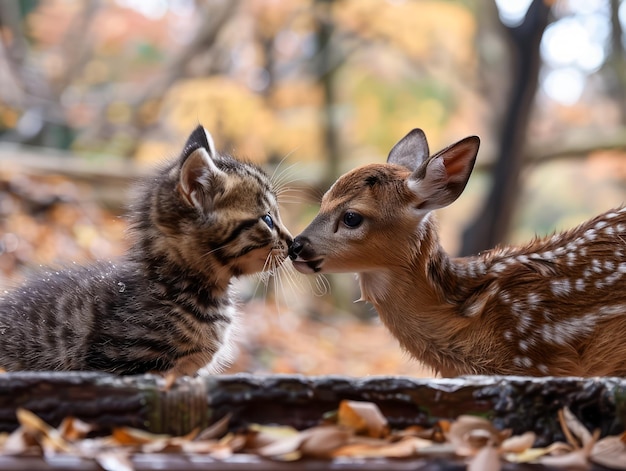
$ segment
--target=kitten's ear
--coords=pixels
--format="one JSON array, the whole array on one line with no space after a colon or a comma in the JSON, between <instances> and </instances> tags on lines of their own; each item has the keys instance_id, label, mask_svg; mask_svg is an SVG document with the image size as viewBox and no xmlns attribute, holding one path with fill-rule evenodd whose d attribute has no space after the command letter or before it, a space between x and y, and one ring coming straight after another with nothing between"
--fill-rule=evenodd
<instances>
[{"instance_id":1,"label":"kitten's ear","mask_svg":"<svg viewBox=\"0 0 626 471\"><path fill-rule=\"evenodd\" d=\"M199 125L190 135L185 145L185 148L198 148L196 147L204 148L208 153L213 160L217 154L212 136L202 125Z\"/></svg>"},{"instance_id":2,"label":"kitten's ear","mask_svg":"<svg viewBox=\"0 0 626 471\"><path fill-rule=\"evenodd\" d=\"M387 159L388 163L400 165L414 172L422 163L428 159L429 155L429 148L425 134L421 129L413 129L392 148Z\"/></svg>"},{"instance_id":3,"label":"kitten's ear","mask_svg":"<svg viewBox=\"0 0 626 471\"><path fill-rule=\"evenodd\" d=\"M192 152L184 161L181 167L178 189L184 200L191 206L195 206L201 209L210 208L212 201L213 190L217 186L224 174L216 165L206 149L201 147Z\"/></svg>"}]
</instances>

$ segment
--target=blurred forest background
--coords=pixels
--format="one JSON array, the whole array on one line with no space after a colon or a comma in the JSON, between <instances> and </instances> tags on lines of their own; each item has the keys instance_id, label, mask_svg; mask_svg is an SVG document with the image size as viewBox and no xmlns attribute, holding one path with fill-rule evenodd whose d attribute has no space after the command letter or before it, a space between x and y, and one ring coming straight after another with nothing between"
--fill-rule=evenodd
<instances>
[{"instance_id":1,"label":"blurred forest background","mask_svg":"<svg viewBox=\"0 0 626 471\"><path fill-rule=\"evenodd\" d=\"M154 165L179 152L188 133L200 122L212 132L218 148L262 164L271 174L278 165L295 191L281 209L294 236L315 216L319 197L340 173L363 163L384 161L391 146L415 126L424 129L434 151L470 134L482 137L477 167L462 198L439 213L443 243L452 254L470 254L503 242L518 242L577 224L592 215L624 203L626 187L626 0L1 0L0 5L0 288L8 289L38 266L116 257L125 249L123 216L129 188ZM239 358L229 372L295 372L309 374L432 374L404 355L369 307L351 303L359 295L352 274L330 277L331 292L320 293L314 278L291 287L285 278L267 287L252 279L238 283L245 305Z\"/></svg>"}]
</instances>

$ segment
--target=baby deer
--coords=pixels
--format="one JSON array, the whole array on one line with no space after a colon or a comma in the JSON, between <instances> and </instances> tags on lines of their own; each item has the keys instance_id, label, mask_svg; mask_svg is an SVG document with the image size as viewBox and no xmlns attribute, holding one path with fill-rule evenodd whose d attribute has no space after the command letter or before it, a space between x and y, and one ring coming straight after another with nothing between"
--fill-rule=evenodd
<instances>
[{"instance_id":1,"label":"baby deer","mask_svg":"<svg viewBox=\"0 0 626 471\"><path fill-rule=\"evenodd\" d=\"M523 247L503 246L471 257L450 258L440 245L432 210L447 206L460 196L471 174L479 146L478 137L468 137L429 157L428 145L423 131L415 128L392 148L386 163L365 165L340 177L323 197L319 213L305 230L295 238L289 252L295 267L303 273L357 272L363 300L371 302L385 325L409 353L444 376L471 374L552 375L565 376L626 375L626 207L609 211L569 231L534 241Z\"/></svg>"}]
</instances>

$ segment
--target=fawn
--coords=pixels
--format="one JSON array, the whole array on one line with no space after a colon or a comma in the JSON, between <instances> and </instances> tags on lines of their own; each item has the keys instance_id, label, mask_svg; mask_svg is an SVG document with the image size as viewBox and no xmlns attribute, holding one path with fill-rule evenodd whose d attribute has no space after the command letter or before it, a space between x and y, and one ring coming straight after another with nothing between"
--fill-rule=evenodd
<instances>
[{"instance_id":1,"label":"fawn","mask_svg":"<svg viewBox=\"0 0 626 471\"><path fill-rule=\"evenodd\" d=\"M572 230L535 240L523 247L502 246L471 257L450 258L440 245L432 210L447 206L460 196L471 174L479 147L479 137L468 137L429 157L428 143L422 130L414 129L393 147L385 164L364 165L340 177L323 197L319 214L294 240L289 252L295 268L304 273L357 272L363 300L373 304L384 324L410 354L444 376L471 374L490 374L574 376L626 375L626 208L615 209L584 223Z\"/></svg>"}]
</instances>

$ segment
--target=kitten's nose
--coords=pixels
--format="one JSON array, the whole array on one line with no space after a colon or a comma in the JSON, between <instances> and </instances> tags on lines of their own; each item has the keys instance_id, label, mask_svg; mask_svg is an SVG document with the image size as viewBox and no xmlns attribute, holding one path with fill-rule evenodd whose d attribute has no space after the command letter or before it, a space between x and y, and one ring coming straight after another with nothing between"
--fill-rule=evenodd
<instances>
[{"instance_id":1,"label":"kitten's nose","mask_svg":"<svg viewBox=\"0 0 626 471\"><path fill-rule=\"evenodd\" d=\"M289 248L289 257L293 260L295 260L304 248L304 242L302 241L302 237L298 236L296 236L293 241Z\"/></svg>"}]
</instances>

